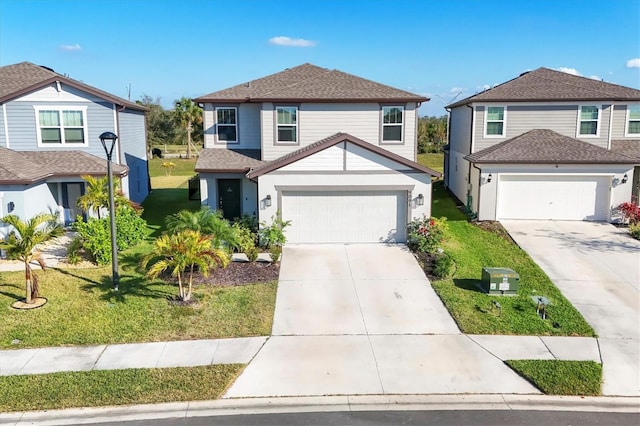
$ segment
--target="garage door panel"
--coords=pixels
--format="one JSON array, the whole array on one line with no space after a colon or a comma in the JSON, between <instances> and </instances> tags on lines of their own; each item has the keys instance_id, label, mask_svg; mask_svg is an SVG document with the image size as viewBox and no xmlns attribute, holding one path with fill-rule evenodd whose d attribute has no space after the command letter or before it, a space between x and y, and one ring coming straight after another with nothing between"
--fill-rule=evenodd
<instances>
[{"instance_id":1,"label":"garage door panel","mask_svg":"<svg viewBox=\"0 0 640 426\"><path fill-rule=\"evenodd\" d=\"M291 220L291 225L286 229L287 241L294 243L353 242L405 242L406 214L407 195L404 191L286 191L282 194L282 215L285 220Z\"/></svg>"},{"instance_id":2,"label":"garage door panel","mask_svg":"<svg viewBox=\"0 0 640 426\"><path fill-rule=\"evenodd\" d=\"M602 176L501 176L498 191L498 219L529 219L586 220L603 221L608 219L609 178Z\"/></svg>"}]
</instances>

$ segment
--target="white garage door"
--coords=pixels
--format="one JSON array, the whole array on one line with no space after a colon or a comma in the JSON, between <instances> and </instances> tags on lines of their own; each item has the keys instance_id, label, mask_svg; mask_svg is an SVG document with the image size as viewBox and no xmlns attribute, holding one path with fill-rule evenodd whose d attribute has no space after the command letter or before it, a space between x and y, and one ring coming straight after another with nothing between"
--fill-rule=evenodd
<instances>
[{"instance_id":1,"label":"white garage door","mask_svg":"<svg viewBox=\"0 0 640 426\"><path fill-rule=\"evenodd\" d=\"M541 219L606 221L608 216L610 178L601 176L508 176L501 176L498 189L498 219Z\"/></svg>"},{"instance_id":2,"label":"white garage door","mask_svg":"<svg viewBox=\"0 0 640 426\"><path fill-rule=\"evenodd\" d=\"M405 242L407 206L407 191L346 191L342 192L326 191L285 191L282 195L282 214L284 219L291 220L291 225L286 230L287 241L293 243L316 243L381 242Z\"/></svg>"}]
</instances>

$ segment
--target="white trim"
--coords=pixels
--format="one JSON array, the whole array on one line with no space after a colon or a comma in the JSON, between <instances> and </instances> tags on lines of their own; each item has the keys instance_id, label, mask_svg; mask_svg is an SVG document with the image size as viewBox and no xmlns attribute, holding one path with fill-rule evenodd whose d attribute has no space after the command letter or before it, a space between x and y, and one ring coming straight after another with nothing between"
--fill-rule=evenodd
<instances>
[{"instance_id":1,"label":"white trim","mask_svg":"<svg viewBox=\"0 0 640 426\"><path fill-rule=\"evenodd\" d=\"M275 129L274 142L275 144L290 145L298 145L300 140L298 121L299 123L299 114L300 110L298 106L290 105L274 105L275 119ZM278 118L278 109L289 109L291 108L295 109L295 123L293 124L279 123ZM283 141L279 140L279 126L294 127L295 129L295 140L291 141Z\"/></svg>"},{"instance_id":2,"label":"white trim","mask_svg":"<svg viewBox=\"0 0 640 426\"><path fill-rule=\"evenodd\" d=\"M625 137L640 137L640 133L630 133L628 132L629 128L630 116L630 108L631 106L638 107L639 111L640 109L640 104L634 103L632 104L627 104L626 107L626 112L624 134ZM635 121L640 121L640 119L636 120L632 120Z\"/></svg>"},{"instance_id":3,"label":"white trim","mask_svg":"<svg viewBox=\"0 0 640 426\"><path fill-rule=\"evenodd\" d=\"M214 142L220 144L239 144L239 136L238 132L239 128L238 123L238 108L230 106L219 106L214 108L214 124L216 129ZM235 111L235 124L222 124L222 126L234 126L236 133L235 140L223 140L225 141L219 139L218 126L221 126L218 122L218 110L231 110L231 109Z\"/></svg>"},{"instance_id":4,"label":"white trim","mask_svg":"<svg viewBox=\"0 0 640 426\"><path fill-rule=\"evenodd\" d=\"M484 120L483 137L492 139L501 138L503 139L506 138L507 120L507 105L485 105L484 108ZM488 124L488 118L489 108L503 108L503 118L501 121L503 125L502 130L502 134L498 135L491 135L487 134ZM492 122L500 122L500 120L492 120Z\"/></svg>"},{"instance_id":5,"label":"white trim","mask_svg":"<svg viewBox=\"0 0 640 426\"><path fill-rule=\"evenodd\" d=\"M57 146L78 147L85 147L89 145L88 136L87 106L76 106L74 105L62 106L33 105L36 123L36 134L38 147L53 147ZM60 113L64 111L82 111L83 127L83 135L84 143L80 144L73 143L67 144L64 137L64 129L65 127L63 122L62 113L59 117L60 119L61 141L59 144L55 143L43 143L42 140L41 127L39 117L39 111L56 111Z\"/></svg>"},{"instance_id":6,"label":"white trim","mask_svg":"<svg viewBox=\"0 0 640 426\"><path fill-rule=\"evenodd\" d=\"M613 131L613 120L614 112L615 108L613 102L609 107L609 123L608 132L607 149L611 150L611 146Z\"/></svg>"},{"instance_id":7,"label":"white trim","mask_svg":"<svg viewBox=\"0 0 640 426\"><path fill-rule=\"evenodd\" d=\"M6 148L10 148L9 136L8 131L8 126L7 117L6 104L2 104L3 117L3 121L5 138L5 142Z\"/></svg>"},{"instance_id":8,"label":"white trim","mask_svg":"<svg viewBox=\"0 0 640 426\"><path fill-rule=\"evenodd\" d=\"M577 119L576 138L599 138L600 136L601 125L602 109L602 104L577 104ZM598 112L598 116L596 120L596 134L580 134L581 121L582 123L581 114L583 107L596 107ZM583 120L592 122L593 120Z\"/></svg>"},{"instance_id":9,"label":"white trim","mask_svg":"<svg viewBox=\"0 0 640 426\"><path fill-rule=\"evenodd\" d=\"M381 109L381 126L380 145L384 145L387 144L391 145L396 144L404 144L404 136L405 114L405 107L402 105L382 105L380 111ZM385 112L385 108L397 108L401 110L401 123L384 123ZM384 127L400 127L400 140L384 140Z\"/></svg>"},{"instance_id":10,"label":"white trim","mask_svg":"<svg viewBox=\"0 0 640 426\"><path fill-rule=\"evenodd\" d=\"M520 176L524 175L539 176L604 176L615 177L617 173L605 172L601 173L593 172L572 172L568 171L567 173L553 172L499 172L498 175L501 176Z\"/></svg>"},{"instance_id":11,"label":"white trim","mask_svg":"<svg viewBox=\"0 0 640 426\"><path fill-rule=\"evenodd\" d=\"M476 107L477 106L472 103L470 107L472 111L472 115L470 131L471 135L471 139L470 154L473 154L475 151L475 137L477 122L476 111ZM456 172L458 171L457 158L456 156ZM449 126L451 123L451 118L449 121ZM448 131L450 131L450 127L448 127ZM450 145L450 149L451 151L451 147ZM450 141L447 142L450 143Z\"/></svg>"},{"instance_id":12,"label":"white trim","mask_svg":"<svg viewBox=\"0 0 640 426\"><path fill-rule=\"evenodd\" d=\"M113 125L114 133L119 132L118 121L118 113L117 108L118 108L117 104L113 103L113 115L114 121ZM120 144L117 140L115 146L115 161L113 161L117 164L121 164L119 148ZM118 138L120 138L120 135L118 134ZM146 148L145 146L145 150L146 152ZM112 157L112 161L114 160Z\"/></svg>"}]
</instances>

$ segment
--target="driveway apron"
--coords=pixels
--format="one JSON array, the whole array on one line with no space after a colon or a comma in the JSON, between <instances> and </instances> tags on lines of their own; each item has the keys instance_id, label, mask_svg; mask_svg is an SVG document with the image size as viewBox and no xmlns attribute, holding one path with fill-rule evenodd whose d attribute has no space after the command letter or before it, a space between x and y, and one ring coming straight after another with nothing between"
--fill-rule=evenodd
<instances>
[{"instance_id":1,"label":"driveway apron","mask_svg":"<svg viewBox=\"0 0 640 426\"><path fill-rule=\"evenodd\" d=\"M350 245L294 245L285 247L281 265L272 336L225 395L226 398L249 397L322 395L425 393L539 393L536 389L505 366L502 361L462 334L427 280L412 254L402 245L354 244Z\"/></svg>"},{"instance_id":2,"label":"driveway apron","mask_svg":"<svg viewBox=\"0 0 640 426\"><path fill-rule=\"evenodd\" d=\"M626 231L607 223L555 221L503 221L504 226L518 245L526 251L591 325L597 333L603 364L603 395L640 395L640 242L631 238Z\"/></svg>"}]
</instances>

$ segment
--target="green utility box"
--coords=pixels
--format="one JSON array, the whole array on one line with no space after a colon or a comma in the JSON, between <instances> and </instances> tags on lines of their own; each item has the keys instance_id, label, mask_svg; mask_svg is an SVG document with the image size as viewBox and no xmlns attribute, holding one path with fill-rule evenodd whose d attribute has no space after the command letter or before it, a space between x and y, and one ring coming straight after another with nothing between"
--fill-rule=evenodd
<instances>
[{"instance_id":1,"label":"green utility box","mask_svg":"<svg viewBox=\"0 0 640 426\"><path fill-rule=\"evenodd\" d=\"M515 295L519 287L519 282L520 278L518 273L509 268L503 268L491 267L491 268L482 268L482 276L481 287L484 292L495 295Z\"/></svg>"}]
</instances>

